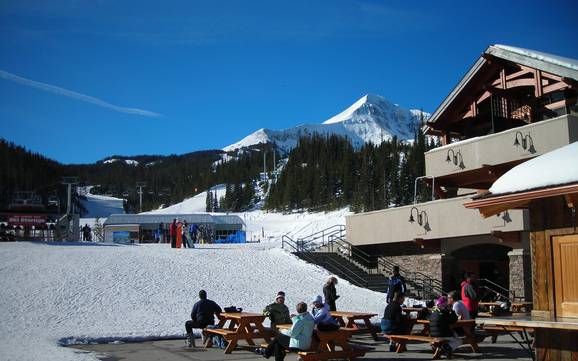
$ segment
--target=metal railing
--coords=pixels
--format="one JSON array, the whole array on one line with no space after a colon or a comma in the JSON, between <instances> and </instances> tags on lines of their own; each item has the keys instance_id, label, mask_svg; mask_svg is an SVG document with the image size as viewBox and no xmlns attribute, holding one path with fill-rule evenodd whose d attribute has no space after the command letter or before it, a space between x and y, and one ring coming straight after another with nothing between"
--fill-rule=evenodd
<instances>
[{"instance_id":1,"label":"metal railing","mask_svg":"<svg viewBox=\"0 0 578 361\"><path fill-rule=\"evenodd\" d=\"M411 285L421 298L436 298L445 293L440 280L430 277L421 272L415 271L411 272L400 267L390 260L369 254L354 246L342 237L336 236L332 236L327 247L329 251L339 253L350 261L361 265L369 273L378 273L382 270L389 274L393 273L394 266L398 266L400 274L404 277L405 281Z\"/></svg>"},{"instance_id":2,"label":"metal railing","mask_svg":"<svg viewBox=\"0 0 578 361\"><path fill-rule=\"evenodd\" d=\"M497 299L496 300L502 299L511 302L515 301L516 299L515 291L512 291L501 286L490 280L485 278L480 278L482 279L478 279L479 284L479 288L485 289L495 294Z\"/></svg>"},{"instance_id":3,"label":"metal railing","mask_svg":"<svg viewBox=\"0 0 578 361\"><path fill-rule=\"evenodd\" d=\"M286 235L282 235L282 247L290 243L296 251L302 252L316 246L322 246L326 245L331 237L336 236L341 236L345 234L345 225L339 224L338 225L334 225L321 230L304 237L297 238L297 240L293 240L290 236Z\"/></svg>"}]
</instances>

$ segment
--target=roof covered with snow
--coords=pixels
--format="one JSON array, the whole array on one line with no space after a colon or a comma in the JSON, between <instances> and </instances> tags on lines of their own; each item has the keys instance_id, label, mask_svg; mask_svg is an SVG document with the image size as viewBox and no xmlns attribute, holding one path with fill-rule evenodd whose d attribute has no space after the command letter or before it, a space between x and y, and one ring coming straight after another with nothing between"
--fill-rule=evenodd
<instances>
[{"instance_id":1,"label":"roof covered with snow","mask_svg":"<svg viewBox=\"0 0 578 361\"><path fill-rule=\"evenodd\" d=\"M105 221L105 225L141 224L146 224L171 223L175 219L189 223L218 224L237 225L242 226L244 223L240 217L236 215L222 215L200 214L113 214Z\"/></svg>"},{"instance_id":2,"label":"roof covered with snow","mask_svg":"<svg viewBox=\"0 0 578 361\"><path fill-rule=\"evenodd\" d=\"M499 195L519 192L574 183L578 183L578 141L570 144L523 163L513 168L497 180L490 189L491 195Z\"/></svg>"},{"instance_id":3,"label":"roof covered with snow","mask_svg":"<svg viewBox=\"0 0 578 361\"><path fill-rule=\"evenodd\" d=\"M573 79L578 81L578 60L572 59L537 51L505 45L496 44L488 47L476 62L469 70L431 116L428 121L430 123L436 122L446 109L455 99L484 65L488 63L483 55L489 55L550 73L556 75Z\"/></svg>"}]
</instances>

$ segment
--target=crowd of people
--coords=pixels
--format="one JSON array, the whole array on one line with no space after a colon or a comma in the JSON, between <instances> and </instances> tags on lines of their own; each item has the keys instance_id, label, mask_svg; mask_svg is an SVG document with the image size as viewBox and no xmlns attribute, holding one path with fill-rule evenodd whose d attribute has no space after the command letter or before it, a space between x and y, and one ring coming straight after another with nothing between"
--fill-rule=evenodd
<instances>
[{"instance_id":1,"label":"crowd of people","mask_svg":"<svg viewBox=\"0 0 578 361\"><path fill-rule=\"evenodd\" d=\"M155 241L158 243L170 243L172 248L195 248L195 244L213 243L213 237L212 230L204 224L198 225L195 223L188 224L185 220L181 221L177 219L174 219L167 227L162 221L154 233Z\"/></svg>"},{"instance_id":2,"label":"crowd of people","mask_svg":"<svg viewBox=\"0 0 578 361\"><path fill-rule=\"evenodd\" d=\"M277 293L274 301L263 309L263 315L268 317L273 329L282 324L292 324L290 329L280 331L267 348L257 350L267 358L274 356L276 361L282 361L287 350L292 351L307 351L310 347L315 329L320 332L328 332L337 330L341 327L335 317L331 317L331 311L336 311L336 301L339 297L336 288L338 281L336 277L330 277L323 287L323 296L317 295L311 300L311 312L308 312L308 305L304 302L300 302L296 305L295 314L291 314L285 302L285 292L281 291ZM447 339L448 343L444 345L443 352L449 357L462 342L457 333L449 327L459 319L474 319L477 315L477 296L473 281L473 275L468 274L461 286L461 300L458 299L458 292L452 291L431 302L418 314L418 318L429 319L430 336L442 339ZM386 300L386 305L381 323L381 331L385 334L407 334L410 330L408 317L403 311L406 287L405 281L399 272L399 268L395 267L390 279ZM221 307L214 301L207 299L207 292L202 289L199 293L199 301L194 304L191 314L191 320L186 321L187 342L190 348L195 346L193 329L215 328L215 319L222 311ZM390 351L394 351L397 345L393 341L390 345ZM216 344L220 344L224 341L217 340Z\"/></svg>"},{"instance_id":3,"label":"crowd of people","mask_svg":"<svg viewBox=\"0 0 578 361\"><path fill-rule=\"evenodd\" d=\"M478 307L478 295L475 288L473 274L467 273L464 280L461 284L461 301L458 297L458 291L451 291L446 295L442 295L434 301L430 301L422 311L418 314L418 318L429 319L429 335L440 339L444 339L449 342L443 345L443 351L449 358L458 346L462 344L460 330L451 330L450 325L460 319L467 320L476 318ZM387 303L381 323L381 329L384 334L392 334L399 335L408 334L410 330L410 323L408 317L402 310L405 300L405 292L406 288L404 279L399 274L399 268L395 267L390 281L387 296ZM397 346L393 341L390 345L390 351L394 351Z\"/></svg>"}]
</instances>

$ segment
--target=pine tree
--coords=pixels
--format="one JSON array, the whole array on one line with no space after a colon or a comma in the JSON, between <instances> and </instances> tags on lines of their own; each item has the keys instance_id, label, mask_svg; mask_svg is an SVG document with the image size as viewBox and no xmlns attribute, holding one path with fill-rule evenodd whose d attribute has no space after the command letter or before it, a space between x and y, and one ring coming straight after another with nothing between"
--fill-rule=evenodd
<instances>
[{"instance_id":1,"label":"pine tree","mask_svg":"<svg viewBox=\"0 0 578 361\"><path fill-rule=\"evenodd\" d=\"M206 200L206 212L211 212L213 209L213 194L211 190L209 190L207 191Z\"/></svg>"}]
</instances>

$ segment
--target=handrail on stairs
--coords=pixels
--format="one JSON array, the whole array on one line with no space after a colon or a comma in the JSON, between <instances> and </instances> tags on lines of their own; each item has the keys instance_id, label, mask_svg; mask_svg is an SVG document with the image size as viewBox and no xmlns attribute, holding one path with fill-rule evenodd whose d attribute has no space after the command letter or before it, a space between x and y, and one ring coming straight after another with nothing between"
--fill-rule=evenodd
<instances>
[{"instance_id":1,"label":"handrail on stairs","mask_svg":"<svg viewBox=\"0 0 578 361\"><path fill-rule=\"evenodd\" d=\"M342 236L334 236L330 238L328 246L330 251L334 251L333 245L336 244L341 247L346 249L347 257L349 261L356 261L361 260L371 274L375 269L378 273L380 267L389 273L393 272L393 268L396 264L386 259L371 255L354 246L349 242L345 240ZM418 271L410 272L400 268L400 272L406 279L414 284L418 289L417 291L430 298L433 298L445 293L443 289L441 281L428 276L423 273Z\"/></svg>"},{"instance_id":2,"label":"handrail on stairs","mask_svg":"<svg viewBox=\"0 0 578 361\"><path fill-rule=\"evenodd\" d=\"M510 302L514 301L516 298L515 291L510 290L505 288L506 287L501 286L490 280L485 278L478 279L478 281L481 282L488 284L489 285L480 285L480 287L484 288L494 293L499 297L502 297L506 299Z\"/></svg>"}]
</instances>

